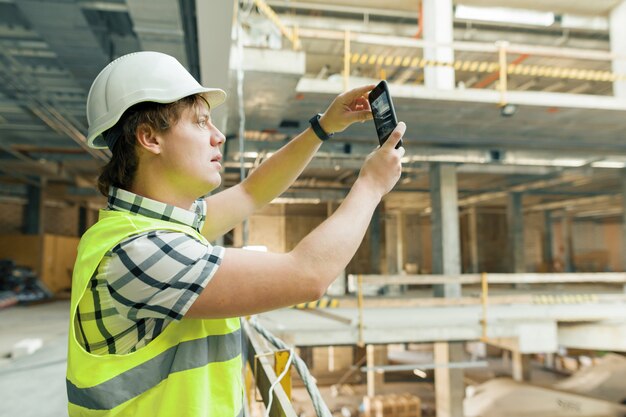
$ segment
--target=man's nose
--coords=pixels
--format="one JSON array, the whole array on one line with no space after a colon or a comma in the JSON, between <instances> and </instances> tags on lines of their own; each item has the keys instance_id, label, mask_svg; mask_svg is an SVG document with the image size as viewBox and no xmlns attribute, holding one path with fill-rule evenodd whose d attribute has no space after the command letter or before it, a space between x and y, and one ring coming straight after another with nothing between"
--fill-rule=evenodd
<instances>
[{"instance_id":1,"label":"man's nose","mask_svg":"<svg viewBox=\"0 0 626 417\"><path fill-rule=\"evenodd\" d=\"M225 141L225 136L217 129L216 128L213 134L212 133L211 141L213 146L218 146L222 145Z\"/></svg>"}]
</instances>

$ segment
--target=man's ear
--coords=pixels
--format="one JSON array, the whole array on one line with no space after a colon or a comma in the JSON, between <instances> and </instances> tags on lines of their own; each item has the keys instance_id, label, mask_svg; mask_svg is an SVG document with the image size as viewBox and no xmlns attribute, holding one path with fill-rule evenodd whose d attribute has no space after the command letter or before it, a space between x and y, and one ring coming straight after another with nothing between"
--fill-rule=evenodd
<instances>
[{"instance_id":1,"label":"man's ear","mask_svg":"<svg viewBox=\"0 0 626 417\"><path fill-rule=\"evenodd\" d=\"M147 124L143 123L138 126L135 133L138 145L145 149L147 151L154 154L161 154L161 143L154 128Z\"/></svg>"}]
</instances>

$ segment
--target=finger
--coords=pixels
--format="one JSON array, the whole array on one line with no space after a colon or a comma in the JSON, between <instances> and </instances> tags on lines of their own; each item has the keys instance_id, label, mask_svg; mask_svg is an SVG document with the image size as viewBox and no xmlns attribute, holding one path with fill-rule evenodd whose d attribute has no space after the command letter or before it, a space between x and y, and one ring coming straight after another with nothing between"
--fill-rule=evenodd
<instances>
[{"instance_id":1,"label":"finger","mask_svg":"<svg viewBox=\"0 0 626 417\"><path fill-rule=\"evenodd\" d=\"M350 110L354 111L365 110L370 110L369 104L366 98L359 98L356 100L349 106Z\"/></svg>"},{"instance_id":2,"label":"finger","mask_svg":"<svg viewBox=\"0 0 626 417\"><path fill-rule=\"evenodd\" d=\"M369 101L364 97L358 97L355 101L356 105L367 106L369 106Z\"/></svg>"},{"instance_id":3,"label":"finger","mask_svg":"<svg viewBox=\"0 0 626 417\"><path fill-rule=\"evenodd\" d=\"M382 146L384 148L389 148L393 149L398 144L400 140L403 136L406 130L406 126L404 122L399 122L398 124L387 140Z\"/></svg>"},{"instance_id":4,"label":"finger","mask_svg":"<svg viewBox=\"0 0 626 417\"><path fill-rule=\"evenodd\" d=\"M351 101L355 99L364 95L370 91L377 85L373 84L370 84L372 85L368 85L355 88L345 93L345 96L344 96L347 101Z\"/></svg>"},{"instance_id":5,"label":"finger","mask_svg":"<svg viewBox=\"0 0 626 417\"><path fill-rule=\"evenodd\" d=\"M348 120L352 123L360 121L362 122L373 119L373 116L370 110L359 110L358 111L354 111L348 114Z\"/></svg>"}]
</instances>

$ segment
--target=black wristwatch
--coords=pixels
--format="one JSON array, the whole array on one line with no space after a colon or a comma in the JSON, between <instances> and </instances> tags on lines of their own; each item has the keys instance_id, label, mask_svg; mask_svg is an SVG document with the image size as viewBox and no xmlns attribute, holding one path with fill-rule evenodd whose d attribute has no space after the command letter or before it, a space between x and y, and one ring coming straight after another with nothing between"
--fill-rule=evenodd
<instances>
[{"instance_id":1,"label":"black wristwatch","mask_svg":"<svg viewBox=\"0 0 626 417\"><path fill-rule=\"evenodd\" d=\"M309 121L313 130L318 138L323 141L325 141L332 137L333 137L334 133L326 133L319 123L320 117L321 119L322 114L318 113L318 114L314 115Z\"/></svg>"}]
</instances>

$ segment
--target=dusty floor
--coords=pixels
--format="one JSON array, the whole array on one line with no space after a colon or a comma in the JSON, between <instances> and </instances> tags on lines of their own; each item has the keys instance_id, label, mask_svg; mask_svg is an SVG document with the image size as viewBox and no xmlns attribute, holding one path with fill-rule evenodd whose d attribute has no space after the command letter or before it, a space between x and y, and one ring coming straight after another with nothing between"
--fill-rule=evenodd
<instances>
[{"instance_id":1,"label":"dusty floor","mask_svg":"<svg viewBox=\"0 0 626 417\"><path fill-rule=\"evenodd\" d=\"M67 416L67 399L65 391L65 373L67 334L67 325L69 313L69 301L59 301L45 304L27 307L14 306L0 311L0 417L58 417ZM14 345L22 339L42 339L44 345L32 355L12 359L8 358Z\"/></svg>"}]
</instances>

